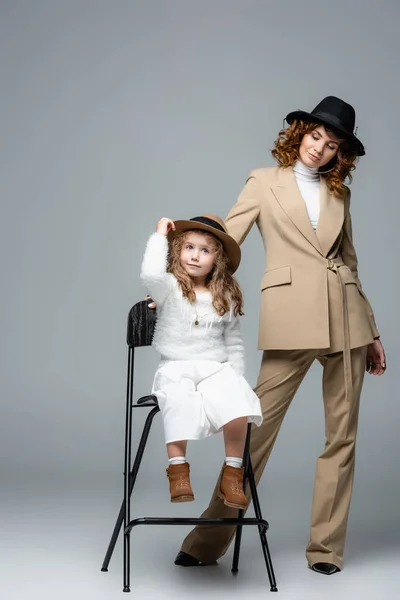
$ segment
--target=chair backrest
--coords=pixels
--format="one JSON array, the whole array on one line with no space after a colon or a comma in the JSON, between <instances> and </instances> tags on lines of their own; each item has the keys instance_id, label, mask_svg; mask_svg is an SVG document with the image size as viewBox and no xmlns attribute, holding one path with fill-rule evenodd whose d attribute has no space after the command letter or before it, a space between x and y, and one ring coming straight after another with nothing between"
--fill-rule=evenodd
<instances>
[{"instance_id":1,"label":"chair backrest","mask_svg":"<svg viewBox=\"0 0 400 600\"><path fill-rule=\"evenodd\" d=\"M157 318L156 310L148 308L149 299L137 303L132 307L128 315L127 332L127 344L131 347L139 347L151 345Z\"/></svg>"}]
</instances>

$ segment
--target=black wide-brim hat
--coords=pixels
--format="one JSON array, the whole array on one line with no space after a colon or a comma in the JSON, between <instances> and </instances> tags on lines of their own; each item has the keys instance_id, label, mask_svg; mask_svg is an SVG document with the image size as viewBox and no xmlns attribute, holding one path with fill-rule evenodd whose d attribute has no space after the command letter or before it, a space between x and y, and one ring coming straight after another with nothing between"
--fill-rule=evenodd
<instances>
[{"instance_id":1,"label":"black wide-brim hat","mask_svg":"<svg viewBox=\"0 0 400 600\"><path fill-rule=\"evenodd\" d=\"M350 142L351 146L359 157L365 155L365 150L363 145L354 133L355 119L356 115L353 106L334 96L327 96L309 113L301 110L293 111L286 116L287 123L290 124L295 120L302 120L302 121L319 123L332 128L340 134L344 134L345 139Z\"/></svg>"},{"instance_id":2,"label":"black wide-brim hat","mask_svg":"<svg viewBox=\"0 0 400 600\"><path fill-rule=\"evenodd\" d=\"M189 220L180 220L174 221L175 231L170 230L168 233L168 241L171 242L180 232L192 230L200 230L214 235L221 241L229 261L231 273L234 273L240 265L241 257L241 250L238 244L227 232L224 222L219 216L211 214L204 214L204 215L192 218Z\"/></svg>"}]
</instances>

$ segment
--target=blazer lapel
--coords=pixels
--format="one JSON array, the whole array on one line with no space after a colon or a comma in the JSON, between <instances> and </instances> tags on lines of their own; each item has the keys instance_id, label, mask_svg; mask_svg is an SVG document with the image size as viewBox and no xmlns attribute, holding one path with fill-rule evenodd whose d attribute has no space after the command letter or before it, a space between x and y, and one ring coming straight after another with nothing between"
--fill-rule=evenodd
<instances>
[{"instance_id":1,"label":"blazer lapel","mask_svg":"<svg viewBox=\"0 0 400 600\"><path fill-rule=\"evenodd\" d=\"M292 168L280 168L278 171L278 180L276 185L272 190L278 202L287 215L302 234L317 250L318 252L322 254L321 246L318 238L311 224L307 210L306 205L298 187Z\"/></svg>"},{"instance_id":2,"label":"blazer lapel","mask_svg":"<svg viewBox=\"0 0 400 600\"><path fill-rule=\"evenodd\" d=\"M343 225L344 217L344 200L330 193L325 179L321 176L320 195L320 215L316 233L318 239L324 256L328 255L334 243L338 236Z\"/></svg>"}]
</instances>

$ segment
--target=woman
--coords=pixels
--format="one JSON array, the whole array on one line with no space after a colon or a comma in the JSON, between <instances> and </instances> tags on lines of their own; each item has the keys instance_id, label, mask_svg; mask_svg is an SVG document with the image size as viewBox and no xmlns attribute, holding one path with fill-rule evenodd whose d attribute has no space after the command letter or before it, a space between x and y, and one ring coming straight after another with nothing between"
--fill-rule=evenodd
<instances>
[{"instance_id":1,"label":"woman","mask_svg":"<svg viewBox=\"0 0 400 600\"><path fill-rule=\"evenodd\" d=\"M354 471L354 457L360 395L365 371L380 376L386 369L384 352L371 308L358 279L357 258L352 239L349 190L344 183L354 169L356 158L365 154L363 145L354 134L355 112L352 106L335 97L326 97L311 113L296 110L285 117L289 127L280 132L272 153L279 167L257 169L251 173L238 200L225 221L228 233L241 245L254 223L258 226L266 247L266 267L261 282L261 300L259 346L264 352L256 390L263 409L263 424L252 432L251 454L257 482L261 477L287 409L306 373L316 358L322 365L326 429L326 445L317 463L311 521L311 534L306 553L309 566L316 572L329 575L341 571ZM212 563L227 551L235 530L224 525L219 528L202 526L192 530L185 540L174 564L185 566ZM225 506L217 496L218 485L204 517L228 517L237 514Z\"/></svg>"}]
</instances>

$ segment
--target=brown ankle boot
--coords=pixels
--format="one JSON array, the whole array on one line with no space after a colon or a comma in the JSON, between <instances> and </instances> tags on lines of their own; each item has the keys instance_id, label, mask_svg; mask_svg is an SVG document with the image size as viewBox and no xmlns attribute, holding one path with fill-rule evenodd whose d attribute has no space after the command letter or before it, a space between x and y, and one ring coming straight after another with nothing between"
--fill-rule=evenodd
<instances>
[{"instance_id":1,"label":"brown ankle boot","mask_svg":"<svg viewBox=\"0 0 400 600\"><path fill-rule=\"evenodd\" d=\"M190 483L190 477L189 472L190 470L189 463L186 462L182 464L171 465L166 469L168 480L169 478L171 502L188 502L194 500L194 495Z\"/></svg>"},{"instance_id":2,"label":"brown ankle boot","mask_svg":"<svg viewBox=\"0 0 400 600\"><path fill-rule=\"evenodd\" d=\"M223 470L218 496L223 500L225 505L234 508L243 509L247 508L248 502L243 490L244 467L238 468L232 467L225 464Z\"/></svg>"}]
</instances>

